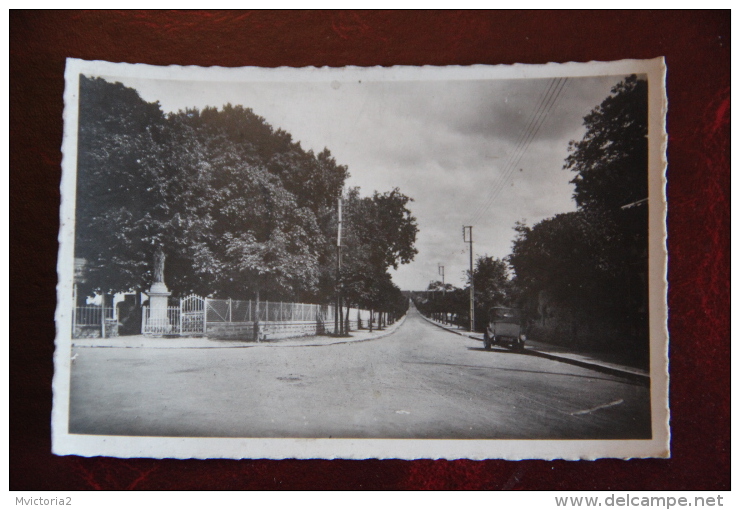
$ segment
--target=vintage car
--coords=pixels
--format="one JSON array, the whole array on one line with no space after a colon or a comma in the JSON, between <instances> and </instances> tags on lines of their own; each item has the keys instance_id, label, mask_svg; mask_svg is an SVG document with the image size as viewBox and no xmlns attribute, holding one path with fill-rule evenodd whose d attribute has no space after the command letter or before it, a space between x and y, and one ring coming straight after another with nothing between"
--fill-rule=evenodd
<instances>
[{"instance_id":1,"label":"vintage car","mask_svg":"<svg viewBox=\"0 0 740 510\"><path fill-rule=\"evenodd\" d=\"M526 337L523 330L520 310L511 308L495 307L490 309L484 335L484 346L486 350L490 350L493 345L507 344L511 348L517 350L523 350Z\"/></svg>"}]
</instances>

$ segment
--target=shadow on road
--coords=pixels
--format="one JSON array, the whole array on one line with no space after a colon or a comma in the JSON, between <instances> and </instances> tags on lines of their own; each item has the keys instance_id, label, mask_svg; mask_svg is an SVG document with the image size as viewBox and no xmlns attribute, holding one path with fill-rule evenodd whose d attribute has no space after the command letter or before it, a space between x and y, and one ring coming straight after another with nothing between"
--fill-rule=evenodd
<instances>
[{"instance_id":1,"label":"shadow on road","mask_svg":"<svg viewBox=\"0 0 740 510\"><path fill-rule=\"evenodd\" d=\"M533 355L526 350L513 350L508 348L502 347L492 346L490 350L486 350L485 348L481 347L467 347L467 350L472 351L486 352L506 354L519 355Z\"/></svg>"},{"instance_id":2,"label":"shadow on road","mask_svg":"<svg viewBox=\"0 0 740 510\"><path fill-rule=\"evenodd\" d=\"M469 368L494 371L501 371L527 373L542 375L550 375L580 378L595 380L601 380L613 382L623 382L628 385L639 386L641 385L628 380L621 381L616 378L608 378L604 377L555 372L545 371L539 371L520 369L496 367L471 365L450 363L434 362L426 362L422 361L416 362L409 362L405 361L402 363L411 364L434 365L441 365L459 368ZM522 354L524 353L513 353L510 351L496 351L500 353ZM479 350L483 351L485 349L470 349L473 350Z\"/></svg>"},{"instance_id":3,"label":"shadow on road","mask_svg":"<svg viewBox=\"0 0 740 510\"><path fill-rule=\"evenodd\" d=\"M519 352L504 348L492 347L490 351L491 352L495 352L515 354L526 354L526 352ZM480 347L467 347L467 350L474 351L487 352L486 348Z\"/></svg>"}]
</instances>

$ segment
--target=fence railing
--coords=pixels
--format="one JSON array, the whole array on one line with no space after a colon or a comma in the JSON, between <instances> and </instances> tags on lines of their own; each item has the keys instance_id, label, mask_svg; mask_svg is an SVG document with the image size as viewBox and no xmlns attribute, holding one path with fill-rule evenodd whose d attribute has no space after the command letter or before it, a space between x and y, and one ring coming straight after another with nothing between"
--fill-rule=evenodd
<instances>
[{"instance_id":1,"label":"fence railing","mask_svg":"<svg viewBox=\"0 0 740 510\"><path fill-rule=\"evenodd\" d=\"M73 338L87 337L92 336L116 336L118 330L117 326L118 320L117 309L113 307L103 307L91 305L86 306L77 306L73 308L72 321L73 319L72 332Z\"/></svg>"},{"instance_id":2,"label":"fence railing","mask_svg":"<svg viewBox=\"0 0 740 510\"><path fill-rule=\"evenodd\" d=\"M74 324L81 326L97 326L101 325L102 319L102 315L104 312L106 320L112 320L116 319L116 308L103 308L99 306L79 306L74 308Z\"/></svg>"},{"instance_id":3,"label":"fence railing","mask_svg":"<svg viewBox=\"0 0 740 510\"><path fill-rule=\"evenodd\" d=\"M141 333L149 335L201 335L207 333L208 324L229 323L321 323L329 329L335 321L336 312L334 305L323 305L299 303L203 298L193 295L180 299L180 305L163 308L144 306L141 310ZM73 320L74 337L85 337L97 334L104 337L118 335L118 323L117 308L94 306L74 307ZM368 327L370 320L370 311L344 307L342 311L342 319L348 319L352 329ZM98 327L97 333L91 330Z\"/></svg>"},{"instance_id":4,"label":"fence railing","mask_svg":"<svg viewBox=\"0 0 740 510\"><path fill-rule=\"evenodd\" d=\"M145 334L162 335L182 334L181 311L180 306L169 306L165 308L152 310L149 306L142 307L142 331Z\"/></svg>"},{"instance_id":5,"label":"fence railing","mask_svg":"<svg viewBox=\"0 0 740 510\"><path fill-rule=\"evenodd\" d=\"M206 303L206 322L211 323L250 322L258 321L263 322L308 322L321 321L327 323L334 321L335 307L330 305L322 305L302 303L296 303L244 300L230 300L207 298ZM354 322L359 320L366 323L370 317L370 311L350 308L349 319ZM343 307L342 311L345 315L347 309Z\"/></svg>"}]
</instances>

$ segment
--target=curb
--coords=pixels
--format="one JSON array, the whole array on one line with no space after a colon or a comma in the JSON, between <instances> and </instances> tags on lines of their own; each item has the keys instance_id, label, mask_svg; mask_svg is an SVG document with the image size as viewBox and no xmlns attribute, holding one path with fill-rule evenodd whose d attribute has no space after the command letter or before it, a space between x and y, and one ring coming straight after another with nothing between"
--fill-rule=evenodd
<instances>
[{"instance_id":1,"label":"curb","mask_svg":"<svg viewBox=\"0 0 740 510\"><path fill-rule=\"evenodd\" d=\"M650 376L626 370L619 369L615 367L607 366L561 356L554 355L535 350L529 350L528 352L535 356L565 363L596 371L623 378L639 383L646 386L650 386Z\"/></svg>"},{"instance_id":2,"label":"curb","mask_svg":"<svg viewBox=\"0 0 740 510\"><path fill-rule=\"evenodd\" d=\"M69 347L74 348L94 348L153 349L234 349L259 348L277 348L306 347L320 347L334 345L365 342L377 340L388 336L396 331L405 321L407 315L404 315L395 323L384 330L381 334L369 338L355 339L349 338L339 339L332 341L319 343L306 340L306 343L297 343L286 345L287 342L276 341L272 342L251 342L242 344L230 345L187 345L169 346L135 345L75 345L74 339ZM287 341L296 340L302 337L281 339Z\"/></svg>"},{"instance_id":3,"label":"curb","mask_svg":"<svg viewBox=\"0 0 740 510\"><path fill-rule=\"evenodd\" d=\"M650 386L650 376L631 371L589 362L543 352L529 348L522 353L564 363L569 364L623 378L639 383L646 386ZM428 322L446 331L469 338L480 341L481 339L471 334L450 329L420 314Z\"/></svg>"},{"instance_id":4,"label":"curb","mask_svg":"<svg viewBox=\"0 0 740 510\"><path fill-rule=\"evenodd\" d=\"M267 345L263 342L259 344L250 347L264 346L265 347L316 347L365 342L377 340L388 336L394 333L405 322L407 314L392 325L392 329L387 327L380 335L369 338L353 340L352 339L342 340L326 343L309 343L297 345Z\"/></svg>"}]
</instances>

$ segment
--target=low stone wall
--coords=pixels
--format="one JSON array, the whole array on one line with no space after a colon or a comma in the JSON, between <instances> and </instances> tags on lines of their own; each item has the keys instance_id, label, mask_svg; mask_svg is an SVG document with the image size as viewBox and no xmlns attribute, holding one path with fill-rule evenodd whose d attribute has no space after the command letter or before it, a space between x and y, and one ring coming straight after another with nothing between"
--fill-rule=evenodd
<instances>
[{"instance_id":1,"label":"low stone wall","mask_svg":"<svg viewBox=\"0 0 740 510\"><path fill-rule=\"evenodd\" d=\"M326 324L315 321L306 321L304 322L259 322L259 333L260 341L267 341L281 339L320 335L333 332L334 324ZM216 339L226 339L255 342L255 330L253 322L208 322L206 330L206 337ZM351 330L357 330L357 321L349 321Z\"/></svg>"},{"instance_id":2,"label":"low stone wall","mask_svg":"<svg viewBox=\"0 0 740 510\"><path fill-rule=\"evenodd\" d=\"M101 325L75 325L72 337L76 339L89 338L101 338ZM119 337L119 324L115 321L106 320L106 338Z\"/></svg>"}]
</instances>

